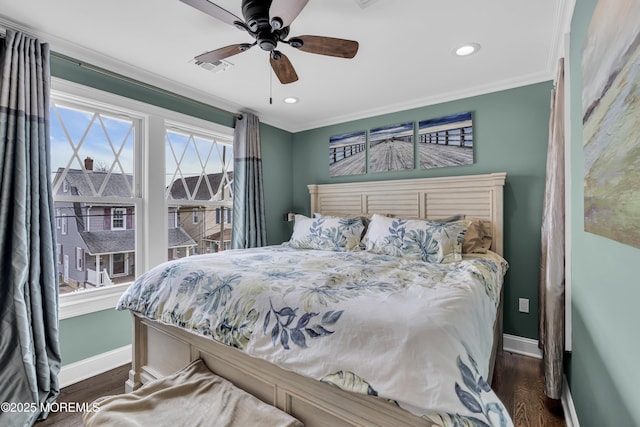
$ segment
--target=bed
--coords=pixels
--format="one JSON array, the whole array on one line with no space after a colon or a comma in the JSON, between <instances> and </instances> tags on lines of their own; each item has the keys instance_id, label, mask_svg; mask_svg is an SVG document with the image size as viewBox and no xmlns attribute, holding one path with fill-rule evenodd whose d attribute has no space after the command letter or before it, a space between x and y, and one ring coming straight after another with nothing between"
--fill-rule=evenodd
<instances>
[{"instance_id":1,"label":"bed","mask_svg":"<svg viewBox=\"0 0 640 427\"><path fill-rule=\"evenodd\" d=\"M489 386L496 354L502 346L502 279L507 267L503 255L503 189L506 173L479 175L337 184L309 185L312 217L298 216L290 244L191 257L163 264L140 276L119 301L118 308L132 310L134 335L132 369L125 387L130 391L154 379L174 373L196 359L202 359L211 370L242 389L303 421L305 426L370 426L511 425L508 414ZM487 253L457 253L442 241L458 249L472 220L491 236ZM426 223L432 245L415 249L405 243L410 233L422 232ZM335 247L308 237L321 229L338 231L341 243ZM399 236L405 242L396 246L388 244ZM369 228L363 239L364 224Z\"/></svg>"}]
</instances>

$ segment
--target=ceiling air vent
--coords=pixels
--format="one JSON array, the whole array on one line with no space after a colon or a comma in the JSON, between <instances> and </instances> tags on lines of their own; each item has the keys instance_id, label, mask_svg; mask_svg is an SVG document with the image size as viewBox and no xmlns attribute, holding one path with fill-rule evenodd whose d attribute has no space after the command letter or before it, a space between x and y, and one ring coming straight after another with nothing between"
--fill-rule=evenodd
<instances>
[{"instance_id":1,"label":"ceiling air vent","mask_svg":"<svg viewBox=\"0 0 640 427\"><path fill-rule=\"evenodd\" d=\"M220 60L213 63L202 62L192 58L189 62L194 64L210 72L215 73L221 72L233 66L233 64L225 60Z\"/></svg>"},{"instance_id":2,"label":"ceiling air vent","mask_svg":"<svg viewBox=\"0 0 640 427\"><path fill-rule=\"evenodd\" d=\"M362 9L366 8L373 4L377 2L379 0L354 0Z\"/></svg>"}]
</instances>

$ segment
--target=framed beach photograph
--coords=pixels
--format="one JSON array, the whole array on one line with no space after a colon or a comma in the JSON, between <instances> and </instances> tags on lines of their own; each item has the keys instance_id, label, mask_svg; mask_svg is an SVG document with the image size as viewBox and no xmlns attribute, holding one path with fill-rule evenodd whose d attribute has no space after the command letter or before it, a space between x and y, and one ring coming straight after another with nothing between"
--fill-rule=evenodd
<instances>
[{"instance_id":1,"label":"framed beach photograph","mask_svg":"<svg viewBox=\"0 0 640 427\"><path fill-rule=\"evenodd\" d=\"M369 139L369 172L383 172L401 170L414 169L414 126L413 122L403 123L376 128L370 130Z\"/></svg>"},{"instance_id":2,"label":"framed beach photograph","mask_svg":"<svg viewBox=\"0 0 640 427\"><path fill-rule=\"evenodd\" d=\"M474 149L473 127L471 111L432 119L423 120L418 123L418 139L417 139L419 163L421 169L473 164L474 159L473 155Z\"/></svg>"},{"instance_id":3,"label":"framed beach photograph","mask_svg":"<svg viewBox=\"0 0 640 427\"><path fill-rule=\"evenodd\" d=\"M329 144L329 169L331 177L338 176L362 174L366 173L366 131L359 131L357 132L343 134L330 137Z\"/></svg>"},{"instance_id":4,"label":"framed beach photograph","mask_svg":"<svg viewBox=\"0 0 640 427\"><path fill-rule=\"evenodd\" d=\"M582 73L583 77L582 100L583 122L584 186L584 230L634 247L640 248L640 168L640 145L638 141L638 118L640 114L640 15L640 3L636 0L599 0L589 26L582 54Z\"/></svg>"}]
</instances>

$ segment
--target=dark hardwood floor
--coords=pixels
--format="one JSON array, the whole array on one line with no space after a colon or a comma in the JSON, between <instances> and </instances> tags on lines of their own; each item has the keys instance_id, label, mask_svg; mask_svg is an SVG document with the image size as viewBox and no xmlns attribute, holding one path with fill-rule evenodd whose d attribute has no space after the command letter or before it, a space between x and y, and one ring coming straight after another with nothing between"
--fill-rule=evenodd
<instances>
[{"instance_id":1,"label":"dark hardwood floor","mask_svg":"<svg viewBox=\"0 0 640 427\"><path fill-rule=\"evenodd\" d=\"M544 394L544 381L542 360L507 352L506 351L497 357L492 387L508 410L516 427L567 427L560 401L548 399Z\"/></svg>"},{"instance_id":2,"label":"dark hardwood floor","mask_svg":"<svg viewBox=\"0 0 640 427\"><path fill-rule=\"evenodd\" d=\"M112 370L69 386L62 389L57 401L60 402L89 403L102 396L112 395L124 393L124 384L128 377L128 373L131 368L131 364L127 364ZM50 414L46 420L40 421L35 424L36 427L56 426L57 427L83 427L82 413L78 412L57 412Z\"/></svg>"},{"instance_id":3,"label":"dark hardwood floor","mask_svg":"<svg viewBox=\"0 0 640 427\"><path fill-rule=\"evenodd\" d=\"M566 426L560 402L552 401L546 398L543 392L543 383L542 364L541 360L507 352L503 352L497 359L494 380L492 386L508 410L516 427L562 427ZM96 376L62 389L58 402L85 402L89 403L101 396L123 393L130 365L125 365L118 368ZM48 418L35 424L36 427L56 426L65 427L72 427L83 426L81 413L65 412L51 413Z\"/></svg>"}]
</instances>

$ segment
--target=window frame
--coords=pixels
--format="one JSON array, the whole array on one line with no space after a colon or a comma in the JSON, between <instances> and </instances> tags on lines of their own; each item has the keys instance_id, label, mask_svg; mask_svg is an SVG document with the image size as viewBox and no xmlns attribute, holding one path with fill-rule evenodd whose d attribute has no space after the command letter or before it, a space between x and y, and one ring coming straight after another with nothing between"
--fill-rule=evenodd
<instances>
[{"instance_id":1,"label":"window frame","mask_svg":"<svg viewBox=\"0 0 640 427\"><path fill-rule=\"evenodd\" d=\"M164 132L174 124L196 128L229 140L233 141L233 128L206 121L201 119L65 80L55 77L51 77L51 101L62 99L74 103L123 113L137 118L141 121L140 130L140 141L134 167L138 168L134 185L135 198L127 199L126 205L134 206L135 211L134 220L136 247L135 257L136 277L168 259L168 238L167 233L154 233L153 230L161 226L166 227L168 219L164 183L164 167L158 169L157 164L165 165L165 145L150 142L159 140L164 141ZM59 295L59 319L65 319L113 308L130 283L123 283Z\"/></svg>"},{"instance_id":2,"label":"window frame","mask_svg":"<svg viewBox=\"0 0 640 427\"><path fill-rule=\"evenodd\" d=\"M127 208L117 207L113 207L111 210L111 231L121 231L127 229ZM121 221L123 225L119 226L115 226L115 221Z\"/></svg>"},{"instance_id":3,"label":"window frame","mask_svg":"<svg viewBox=\"0 0 640 427\"><path fill-rule=\"evenodd\" d=\"M225 146L231 156L231 165L233 168L233 128L220 127L229 130L226 132L219 130L205 128L196 123L185 121L173 120L166 120L166 132L171 132L198 137L205 139L213 139L218 144ZM233 207L233 198L217 200L202 200L198 199L190 200L176 200L167 198L168 192L165 191L166 209L172 208L177 208L178 214L182 208L197 210L202 212L198 219L206 225L207 210L214 208L218 209L222 208L226 211L231 211ZM200 243L195 248L193 254L199 254ZM175 255L176 250L172 251ZM198 224L194 221L193 224Z\"/></svg>"}]
</instances>

